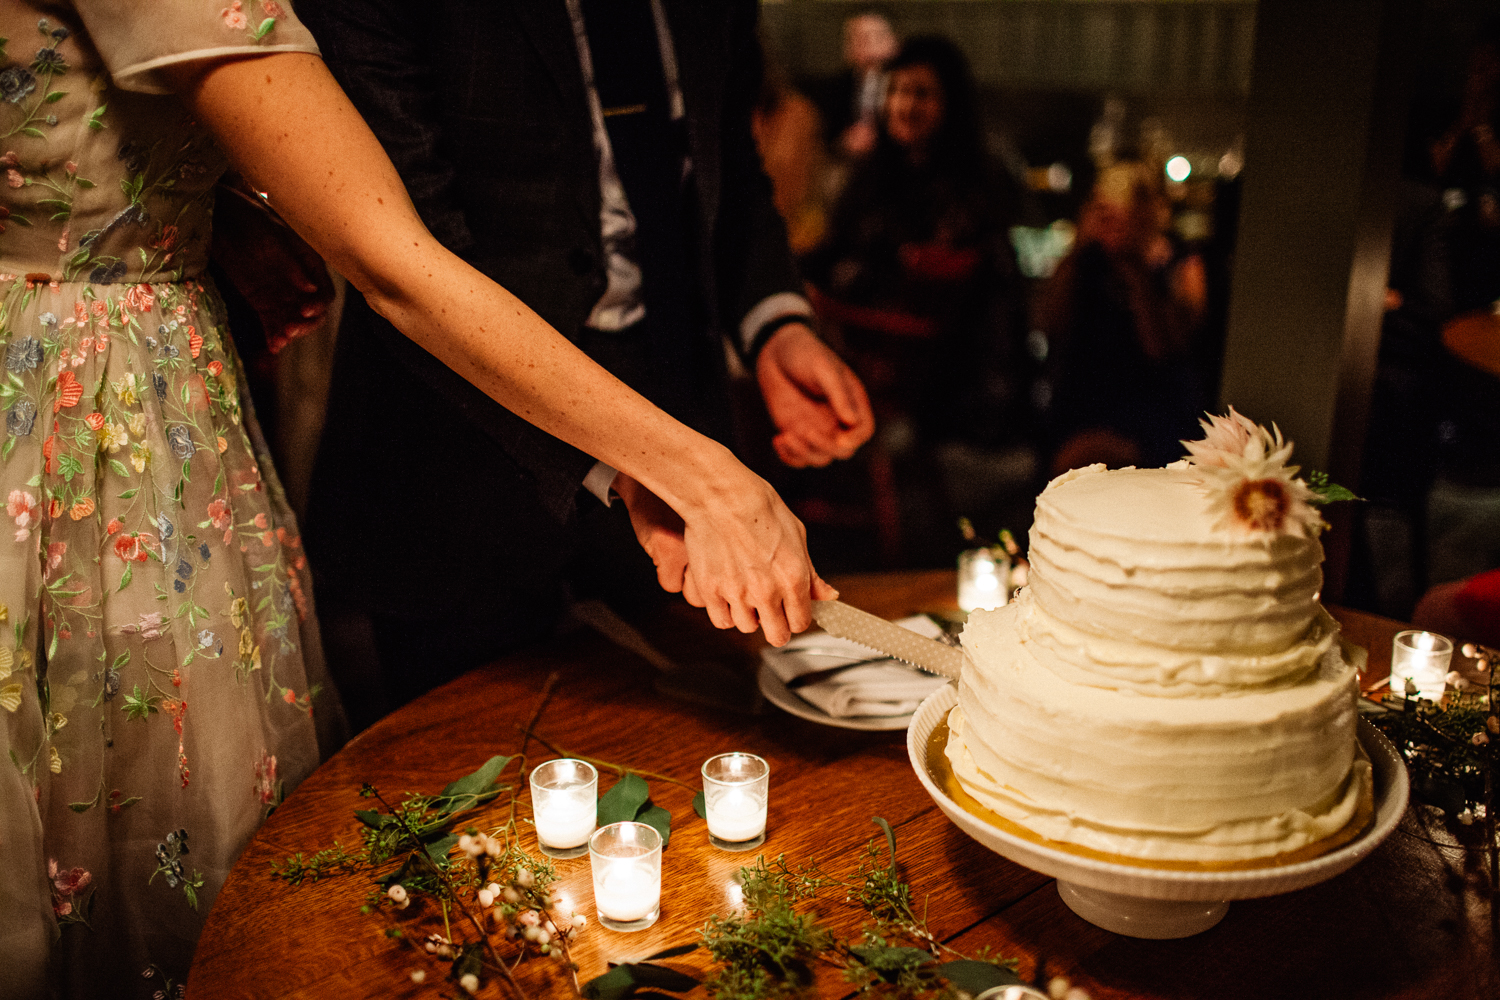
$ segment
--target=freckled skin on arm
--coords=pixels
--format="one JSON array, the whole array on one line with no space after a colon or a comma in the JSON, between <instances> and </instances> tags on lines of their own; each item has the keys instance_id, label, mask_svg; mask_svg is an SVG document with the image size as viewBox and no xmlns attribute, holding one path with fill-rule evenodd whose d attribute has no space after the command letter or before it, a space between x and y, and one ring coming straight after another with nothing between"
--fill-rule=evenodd
<instances>
[{"instance_id":1,"label":"freckled skin on arm","mask_svg":"<svg viewBox=\"0 0 1500 1000\"><path fill-rule=\"evenodd\" d=\"M727 449L675 420L595 363L514 296L441 246L424 227L385 152L318 58L301 52L184 64L163 69L183 101L210 128L239 170L268 197L282 217L400 331L499 403L546 431L612 466L659 499L684 522L680 535L652 534L656 560L686 558L682 589L691 603L706 608L716 625L754 631L759 625L777 646L811 623L809 600L833 594L811 568L802 527L770 486L739 463ZM445 322L450 306L487 323Z\"/></svg>"}]
</instances>

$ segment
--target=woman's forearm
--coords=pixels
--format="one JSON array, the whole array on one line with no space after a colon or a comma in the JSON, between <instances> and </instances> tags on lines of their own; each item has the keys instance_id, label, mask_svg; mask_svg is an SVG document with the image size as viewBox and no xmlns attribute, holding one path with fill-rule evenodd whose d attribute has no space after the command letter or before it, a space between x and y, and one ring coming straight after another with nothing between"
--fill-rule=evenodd
<instances>
[{"instance_id":1,"label":"woman's forearm","mask_svg":"<svg viewBox=\"0 0 1500 1000\"><path fill-rule=\"evenodd\" d=\"M682 425L603 369L514 296L440 245L425 229L383 149L317 57L301 54L274 55L174 69L178 89L251 183L265 191L281 216L403 333L498 402L531 423L634 477L683 514L714 502L715 485L746 472L722 446Z\"/></svg>"}]
</instances>

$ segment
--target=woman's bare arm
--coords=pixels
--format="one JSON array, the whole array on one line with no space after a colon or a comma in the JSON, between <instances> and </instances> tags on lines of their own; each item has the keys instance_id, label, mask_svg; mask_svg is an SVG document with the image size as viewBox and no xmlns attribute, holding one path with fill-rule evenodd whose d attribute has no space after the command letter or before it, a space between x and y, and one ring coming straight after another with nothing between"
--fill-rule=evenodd
<instances>
[{"instance_id":1,"label":"woman's bare arm","mask_svg":"<svg viewBox=\"0 0 1500 1000\"><path fill-rule=\"evenodd\" d=\"M684 519L687 562L684 591L719 627L762 628L776 645L810 624L809 598L828 596L809 561L801 525L766 483L740 464L724 447L682 425L601 368L518 299L438 244L422 223L383 149L318 58L297 52L175 66L166 70L181 97L210 129L246 178L268 194L277 211L394 326L501 404L537 426L620 470L661 498Z\"/></svg>"}]
</instances>

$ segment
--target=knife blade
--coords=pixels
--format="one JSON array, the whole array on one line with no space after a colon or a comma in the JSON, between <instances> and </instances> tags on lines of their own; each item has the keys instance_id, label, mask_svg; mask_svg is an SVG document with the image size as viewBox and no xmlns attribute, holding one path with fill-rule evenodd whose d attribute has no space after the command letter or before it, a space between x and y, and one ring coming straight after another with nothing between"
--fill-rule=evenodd
<instances>
[{"instance_id":1,"label":"knife blade","mask_svg":"<svg viewBox=\"0 0 1500 1000\"><path fill-rule=\"evenodd\" d=\"M968 657L961 648L946 645L839 601L813 601L812 611L815 621L829 634L857 643L932 673L958 680Z\"/></svg>"}]
</instances>

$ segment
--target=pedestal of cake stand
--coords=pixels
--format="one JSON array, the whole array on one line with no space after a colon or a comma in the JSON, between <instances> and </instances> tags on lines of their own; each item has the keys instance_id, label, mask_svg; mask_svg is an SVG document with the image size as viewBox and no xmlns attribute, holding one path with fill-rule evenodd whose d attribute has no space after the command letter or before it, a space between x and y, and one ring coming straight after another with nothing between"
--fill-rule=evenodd
<instances>
[{"instance_id":1,"label":"pedestal of cake stand","mask_svg":"<svg viewBox=\"0 0 1500 1000\"><path fill-rule=\"evenodd\" d=\"M1194 935L1213 927L1222 920L1229 908L1229 901L1206 902L1157 899L1119 894L1059 879L1056 884L1059 896L1072 911L1089 922L1110 931L1132 937L1150 939L1174 939Z\"/></svg>"}]
</instances>

